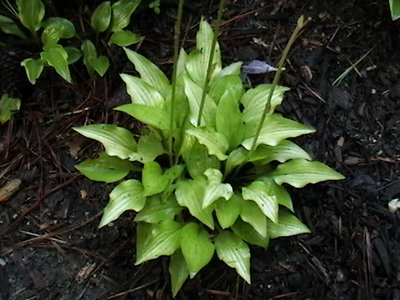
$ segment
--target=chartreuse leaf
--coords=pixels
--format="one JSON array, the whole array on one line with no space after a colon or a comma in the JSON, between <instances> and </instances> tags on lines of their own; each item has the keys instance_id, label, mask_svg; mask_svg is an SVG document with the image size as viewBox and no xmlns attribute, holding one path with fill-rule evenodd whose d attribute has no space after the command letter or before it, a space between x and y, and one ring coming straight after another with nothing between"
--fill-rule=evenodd
<instances>
[{"instance_id":1,"label":"chartreuse leaf","mask_svg":"<svg viewBox=\"0 0 400 300\"><path fill-rule=\"evenodd\" d=\"M103 215L99 225L99 227L102 227L117 219L122 213L128 210L140 211L145 205L146 198L143 194L143 189L142 184L137 180L131 179L122 182L113 189L110 194L110 200L106 207L105 207Z\"/></svg>"},{"instance_id":2,"label":"chartreuse leaf","mask_svg":"<svg viewBox=\"0 0 400 300\"><path fill-rule=\"evenodd\" d=\"M43 46L43 49L47 50L56 47L62 33L62 26L58 24L53 24L46 27L45 28L42 33L41 38Z\"/></svg>"},{"instance_id":3,"label":"chartreuse leaf","mask_svg":"<svg viewBox=\"0 0 400 300\"><path fill-rule=\"evenodd\" d=\"M211 127L199 127L195 128L186 130L186 134L196 137L199 143L203 145L207 148L209 155L214 155L221 161L226 159L228 157L225 154L229 146L227 141L225 137L221 134L215 131L215 129Z\"/></svg>"},{"instance_id":4,"label":"chartreuse leaf","mask_svg":"<svg viewBox=\"0 0 400 300\"><path fill-rule=\"evenodd\" d=\"M233 194L233 190L231 185L227 183L223 184L222 181L223 174L217 169L208 169L203 173L207 178L207 185L205 191L203 203L202 207L205 208L209 206L217 200L221 198L225 198L225 200L230 199Z\"/></svg>"},{"instance_id":5,"label":"chartreuse leaf","mask_svg":"<svg viewBox=\"0 0 400 300\"><path fill-rule=\"evenodd\" d=\"M296 137L301 135L315 132L315 130L307 126L292 120L285 118L278 114L274 114L267 116L265 120L259 136L257 140L257 146L261 144L267 144L265 145L275 146L285 139L291 137ZM246 124L246 130L245 135L247 138L241 144L249 151L253 142L256 129L255 123L251 122L251 123Z\"/></svg>"},{"instance_id":6,"label":"chartreuse leaf","mask_svg":"<svg viewBox=\"0 0 400 300\"><path fill-rule=\"evenodd\" d=\"M37 79L39 78L42 72L44 67L44 63L42 59L34 60L36 59L31 58L27 58L21 62L21 66L25 67L25 71L29 80L31 84L35 84Z\"/></svg>"},{"instance_id":7,"label":"chartreuse leaf","mask_svg":"<svg viewBox=\"0 0 400 300\"><path fill-rule=\"evenodd\" d=\"M122 111L130 115L136 119L148 125L161 130L166 131L169 129L169 116L167 111L159 107L142 104L136 104L133 103L129 104L125 104L114 108L115 110Z\"/></svg>"},{"instance_id":8,"label":"chartreuse leaf","mask_svg":"<svg viewBox=\"0 0 400 300\"><path fill-rule=\"evenodd\" d=\"M197 223L190 222L185 225L181 230L181 235L180 246L182 253L184 257L190 273L190 278L193 278L204 266L208 264L213 256L214 252L214 246L210 239L209 233Z\"/></svg>"},{"instance_id":9,"label":"chartreuse leaf","mask_svg":"<svg viewBox=\"0 0 400 300\"><path fill-rule=\"evenodd\" d=\"M109 61L108 57L104 56L94 57L96 56L90 56L88 60L91 67L102 77L107 71L109 67Z\"/></svg>"},{"instance_id":10,"label":"chartreuse leaf","mask_svg":"<svg viewBox=\"0 0 400 300\"><path fill-rule=\"evenodd\" d=\"M91 26L96 33L100 33L106 31L108 28L110 24L111 20L111 6L110 1L105 1L97 6L91 17Z\"/></svg>"},{"instance_id":11,"label":"chartreuse leaf","mask_svg":"<svg viewBox=\"0 0 400 300\"><path fill-rule=\"evenodd\" d=\"M190 214L199 220L204 224L208 226L210 229L214 229L214 222L212 214L213 210L212 206L202 209L203 204L204 194L207 182L205 176L198 176L192 180L183 180L178 182L177 187L175 193L177 201L180 205L189 208Z\"/></svg>"},{"instance_id":12,"label":"chartreuse leaf","mask_svg":"<svg viewBox=\"0 0 400 300\"><path fill-rule=\"evenodd\" d=\"M111 156L116 156L122 159L127 159L135 152L136 148L136 142L132 133L128 130L124 128L109 124L94 124L81 127L74 127L73 129L86 137L93 139L102 143L104 147L107 154Z\"/></svg>"},{"instance_id":13,"label":"chartreuse leaf","mask_svg":"<svg viewBox=\"0 0 400 300\"><path fill-rule=\"evenodd\" d=\"M114 32L111 36L109 42L109 44L114 44L122 47L127 46L138 43L144 39L140 36L129 30L122 30L120 31Z\"/></svg>"},{"instance_id":14,"label":"chartreuse leaf","mask_svg":"<svg viewBox=\"0 0 400 300\"><path fill-rule=\"evenodd\" d=\"M0 30L7 34L12 34L17 36L21 38L21 39L25 39L27 38L26 36L20 28L16 25L12 19L7 17L3 15L0 15Z\"/></svg>"},{"instance_id":15,"label":"chartreuse leaf","mask_svg":"<svg viewBox=\"0 0 400 300\"><path fill-rule=\"evenodd\" d=\"M225 137L228 142L230 150L234 149L243 141L244 135L244 128L242 120L242 115L239 108L239 103L236 97L239 95L234 95L228 87L219 102L216 112L216 128L217 132L221 134ZM223 77L225 78L229 76Z\"/></svg>"},{"instance_id":16,"label":"chartreuse leaf","mask_svg":"<svg viewBox=\"0 0 400 300\"><path fill-rule=\"evenodd\" d=\"M241 68L243 63L239 61L240 62L235 62L223 68L220 73L219 72L216 79L218 79L225 76L232 75L239 75L241 72Z\"/></svg>"},{"instance_id":17,"label":"chartreuse leaf","mask_svg":"<svg viewBox=\"0 0 400 300\"><path fill-rule=\"evenodd\" d=\"M262 237L266 238L267 236L267 220L265 216L261 210L259 208L255 202L251 201L243 201L240 214L241 219L245 222L249 223Z\"/></svg>"},{"instance_id":18,"label":"chartreuse leaf","mask_svg":"<svg viewBox=\"0 0 400 300\"><path fill-rule=\"evenodd\" d=\"M281 164L268 176L271 178L278 184L286 183L291 185L297 188L301 188L310 183L314 184L315 183L328 180L339 180L344 179L344 176L322 163L317 161L308 161L304 159L293 159L283 164Z\"/></svg>"},{"instance_id":19,"label":"chartreuse leaf","mask_svg":"<svg viewBox=\"0 0 400 300\"><path fill-rule=\"evenodd\" d=\"M246 91L241 100L241 102L245 108L243 111L243 121L247 123L256 122L256 124L260 120L265 106L268 99L272 84L261 84L254 88ZM275 110L276 106L280 105L283 100L283 96L285 92L289 90L289 88L281 86L276 86L274 90L270 105L272 113Z\"/></svg>"},{"instance_id":20,"label":"chartreuse leaf","mask_svg":"<svg viewBox=\"0 0 400 300\"><path fill-rule=\"evenodd\" d=\"M207 68L210 57L211 50L211 46L214 35L213 31L211 27L205 20L200 22L200 26L196 36L196 50L192 52L188 55L187 60L186 69L189 74L191 78L196 84L200 86L204 86L204 82L206 78ZM218 43L215 46L215 50L213 58L213 71L211 75L211 79L212 81L221 70L221 62L220 49Z\"/></svg>"},{"instance_id":21,"label":"chartreuse leaf","mask_svg":"<svg viewBox=\"0 0 400 300\"><path fill-rule=\"evenodd\" d=\"M279 205L285 206L287 208L292 211L294 211L293 206L293 204L290 195L287 191L284 186L276 184L269 176L264 176L266 177L261 177L257 179L261 181L262 181L267 185L268 185L270 189L270 193L276 196Z\"/></svg>"},{"instance_id":22,"label":"chartreuse leaf","mask_svg":"<svg viewBox=\"0 0 400 300\"><path fill-rule=\"evenodd\" d=\"M111 30L113 32L119 31L123 29L127 26L128 26L130 22L130 18L132 14L138 6L140 4L141 0L119 0L112 5L112 9Z\"/></svg>"},{"instance_id":23,"label":"chartreuse leaf","mask_svg":"<svg viewBox=\"0 0 400 300\"><path fill-rule=\"evenodd\" d=\"M138 161L142 163L146 163L147 162L152 161L157 157L167 152L166 151L162 143L160 135L155 131L150 131L150 132L141 136L138 141L137 148L136 152L130 155L129 160L134 161Z\"/></svg>"},{"instance_id":24,"label":"chartreuse leaf","mask_svg":"<svg viewBox=\"0 0 400 300\"><path fill-rule=\"evenodd\" d=\"M130 75L125 74L121 74L120 76L126 84L128 93L131 97L132 103L138 104L142 104L152 106L157 106L162 107L165 101L161 94L153 87L140 78Z\"/></svg>"},{"instance_id":25,"label":"chartreuse leaf","mask_svg":"<svg viewBox=\"0 0 400 300\"><path fill-rule=\"evenodd\" d=\"M43 3L39 0L18 0L16 1L18 8L18 17L20 21L24 26L30 30L33 35L35 35L37 31L41 28L41 23L43 18L45 14L45 7Z\"/></svg>"},{"instance_id":26,"label":"chartreuse leaf","mask_svg":"<svg viewBox=\"0 0 400 300\"><path fill-rule=\"evenodd\" d=\"M289 236L295 235L303 233L309 233L311 232L308 227L304 224L296 217L292 214L284 210L280 210L279 215L279 219L278 223L268 222L268 226L267 228L269 237L273 239L274 238Z\"/></svg>"},{"instance_id":27,"label":"chartreuse leaf","mask_svg":"<svg viewBox=\"0 0 400 300\"><path fill-rule=\"evenodd\" d=\"M62 46L58 45L53 47L42 52L41 53L41 58L45 61L56 70L56 71L62 78L71 83L72 81L69 70L68 63L68 55L64 48Z\"/></svg>"},{"instance_id":28,"label":"chartreuse leaf","mask_svg":"<svg viewBox=\"0 0 400 300\"><path fill-rule=\"evenodd\" d=\"M214 243L217 254L219 258L223 261L229 266L236 269L237 273L248 283L250 284L250 253L248 245L244 242L235 234L231 232L227 231L222 231L217 236Z\"/></svg>"},{"instance_id":29,"label":"chartreuse leaf","mask_svg":"<svg viewBox=\"0 0 400 300\"><path fill-rule=\"evenodd\" d=\"M61 38L68 39L73 37L76 36L76 31L74 26L72 22L67 19L58 17L52 17L47 19L42 22L42 26L45 31L48 26L50 26L55 25L59 27L59 33L58 37Z\"/></svg>"},{"instance_id":30,"label":"chartreuse leaf","mask_svg":"<svg viewBox=\"0 0 400 300\"><path fill-rule=\"evenodd\" d=\"M240 76L236 75L229 75L218 78L209 84L211 84L209 92L209 96L215 101L218 106L220 100L225 93L229 91L230 97L233 98L230 102L235 103L239 108L239 103L244 91L243 85Z\"/></svg>"},{"instance_id":31,"label":"chartreuse leaf","mask_svg":"<svg viewBox=\"0 0 400 300\"><path fill-rule=\"evenodd\" d=\"M243 200L239 195L235 194L228 200L221 199L216 201L215 210L217 218L221 228L225 229L231 227L235 222L240 214Z\"/></svg>"},{"instance_id":32,"label":"chartreuse leaf","mask_svg":"<svg viewBox=\"0 0 400 300\"><path fill-rule=\"evenodd\" d=\"M135 222L139 222L141 221L149 223L158 223L165 220L173 220L175 216L182 210L182 207L178 205L174 196L173 195L164 199L160 195L156 195L147 198L145 207L137 214L135 218Z\"/></svg>"},{"instance_id":33,"label":"chartreuse leaf","mask_svg":"<svg viewBox=\"0 0 400 300\"><path fill-rule=\"evenodd\" d=\"M161 167L158 163L154 161L149 162L145 163L142 172L142 181L144 189L144 195L149 196L154 195L160 193L165 190L168 185L169 181L165 176L163 176Z\"/></svg>"},{"instance_id":34,"label":"chartreuse leaf","mask_svg":"<svg viewBox=\"0 0 400 300\"><path fill-rule=\"evenodd\" d=\"M188 76L184 75L184 90L188 100L190 109L189 120L192 125L197 126L197 120L199 113L202 92L202 88L193 82ZM215 119L216 105L213 99L207 94L204 103L204 107L201 118L201 123L213 127L215 123Z\"/></svg>"},{"instance_id":35,"label":"chartreuse leaf","mask_svg":"<svg viewBox=\"0 0 400 300\"><path fill-rule=\"evenodd\" d=\"M171 255L180 247L180 236L182 225L176 221L170 220L166 220L160 223L152 224L141 222L137 223L137 244L136 259L135 266L146 261L151 260L163 255Z\"/></svg>"},{"instance_id":36,"label":"chartreuse leaf","mask_svg":"<svg viewBox=\"0 0 400 300\"><path fill-rule=\"evenodd\" d=\"M189 275L189 270L185 260L180 249L179 249L170 257L169 271L171 279L171 285L173 297L175 297L178 292L188 277Z\"/></svg>"},{"instance_id":37,"label":"chartreuse leaf","mask_svg":"<svg viewBox=\"0 0 400 300\"><path fill-rule=\"evenodd\" d=\"M6 94L3 94L0 100L0 123L3 124L9 120L10 120L12 115L17 111L20 109L20 105L21 101L19 98L15 98L11 97Z\"/></svg>"},{"instance_id":38,"label":"chartreuse leaf","mask_svg":"<svg viewBox=\"0 0 400 300\"><path fill-rule=\"evenodd\" d=\"M139 73L142 80L158 91L164 98L166 98L170 89L170 84L168 79L162 71L154 64L149 60L143 56L127 48L124 48L125 51L129 60L134 64L135 68Z\"/></svg>"},{"instance_id":39,"label":"chartreuse leaf","mask_svg":"<svg viewBox=\"0 0 400 300\"><path fill-rule=\"evenodd\" d=\"M248 200L254 201L258 206L264 214L266 216L274 222L278 222L278 210L279 210L277 198L271 190L270 185L260 181L255 181L247 187L242 187L242 193L243 199Z\"/></svg>"},{"instance_id":40,"label":"chartreuse leaf","mask_svg":"<svg viewBox=\"0 0 400 300\"><path fill-rule=\"evenodd\" d=\"M245 241L251 244L259 246L265 248L267 248L269 243L269 239L268 234L265 238L257 232L254 228L253 226L246 222L245 222L239 218L231 228L234 233L239 237Z\"/></svg>"},{"instance_id":41,"label":"chartreuse leaf","mask_svg":"<svg viewBox=\"0 0 400 300\"><path fill-rule=\"evenodd\" d=\"M248 155L248 151L242 147L238 147L230 153L226 161L225 170L225 175L230 174L233 169L237 166L241 164L247 160L248 158L247 153Z\"/></svg>"},{"instance_id":42,"label":"chartreuse leaf","mask_svg":"<svg viewBox=\"0 0 400 300\"><path fill-rule=\"evenodd\" d=\"M399 17L400 19L400 1L398 0L389 0L389 2L391 13L392 19L393 21L398 19Z\"/></svg>"},{"instance_id":43,"label":"chartreuse leaf","mask_svg":"<svg viewBox=\"0 0 400 300\"><path fill-rule=\"evenodd\" d=\"M80 172L90 179L96 181L100 181L109 183L117 181L125 177L133 167L132 163L126 160L123 160L115 156L110 156L103 152L104 153L100 153L99 157L95 159L88 159L82 162L75 166Z\"/></svg>"}]
</instances>

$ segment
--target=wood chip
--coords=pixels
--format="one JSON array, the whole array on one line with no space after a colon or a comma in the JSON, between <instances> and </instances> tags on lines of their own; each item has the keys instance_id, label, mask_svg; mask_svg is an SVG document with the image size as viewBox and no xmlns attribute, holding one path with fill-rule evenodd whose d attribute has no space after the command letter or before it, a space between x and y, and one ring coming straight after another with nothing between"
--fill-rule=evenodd
<instances>
[{"instance_id":1,"label":"wood chip","mask_svg":"<svg viewBox=\"0 0 400 300\"><path fill-rule=\"evenodd\" d=\"M19 191L22 181L19 179L12 179L3 186L0 189L0 202L5 202L9 200L17 191Z\"/></svg>"}]
</instances>

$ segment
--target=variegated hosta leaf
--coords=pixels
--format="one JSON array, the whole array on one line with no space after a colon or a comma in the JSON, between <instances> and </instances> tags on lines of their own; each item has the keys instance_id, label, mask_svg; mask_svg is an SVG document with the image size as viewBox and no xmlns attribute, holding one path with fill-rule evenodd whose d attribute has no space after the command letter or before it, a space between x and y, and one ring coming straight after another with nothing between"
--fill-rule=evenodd
<instances>
[{"instance_id":1,"label":"variegated hosta leaf","mask_svg":"<svg viewBox=\"0 0 400 300\"><path fill-rule=\"evenodd\" d=\"M125 74L120 74L121 78L126 84L127 91L131 98L132 103L153 106L163 107L165 101L163 96L153 87L142 79L131 75Z\"/></svg>"},{"instance_id":2,"label":"variegated hosta leaf","mask_svg":"<svg viewBox=\"0 0 400 300\"><path fill-rule=\"evenodd\" d=\"M170 257L169 271L171 279L171 286L173 297L175 297L186 280L189 276L189 270L185 260L180 249L179 249Z\"/></svg>"},{"instance_id":3,"label":"variegated hosta leaf","mask_svg":"<svg viewBox=\"0 0 400 300\"><path fill-rule=\"evenodd\" d=\"M266 217L255 202L251 201L243 201L240 216L243 221L249 223L262 237L266 238L267 236L267 219Z\"/></svg>"},{"instance_id":4,"label":"variegated hosta leaf","mask_svg":"<svg viewBox=\"0 0 400 300\"><path fill-rule=\"evenodd\" d=\"M170 220L166 220L160 223L152 224L141 222L137 223L137 240L136 244L137 248L135 266L146 261L154 259L164 255L172 255L180 246L180 236L182 225L176 221Z\"/></svg>"},{"instance_id":5,"label":"variegated hosta leaf","mask_svg":"<svg viewBox=\"0 0 400 300\"><path fill-rule=\"evenodd\" d=\"M132 163L126 160L123 160L115 156L110 156L103 152L99 154L99 157L95 159L88 159L82 162L75 166L80 172L90 179L96 181L101 181L109 183L117 181L125 177L133 167Z\"/></svg>"},{"instance_id":6,"label":"variegated hosta leaf","mask_svg":"<svg viewBox=\"0 0 400 300\"><path fill-rule=\"evenodd\" d=\"M197 122L200 109L202 93L202 88L192 81L188 76L184 76L184 90L188 100L190 109L189 118L190 123L194 126L198 126ZM215 117L216 107L217 107L214 101L210 96L206 95L205 99L204 106L201 118L201 124L199 125L206 126L210 126L214 127L215 121Z\"/></svg>"},{"instance_id":7,"label":"variegated hosta leaf","mask_svg":"<svg viewBox=\"0 0 400 300\"><path fill-rule=\"evenodd\" d=\"M285 118L278 114L273 114L268 116L267 116L265 120L257 141L257 145L264 144L272 146L276 146L282 141L287 138L294 137L315 132L315 130L307 126L292 120ZM248 150L250 150L252 145L258 124L255 124L258 122L252 122L247 124L246 125L246 130L245 135L247 138L241 144Z\"/></svg>"},{"instance_id":8,"label":"variegated hosta leaf","mask_svg":"<svg viewBox=\"0 0 400 300\"><path fill-rule=\"evenodd\" d=\"M217 236L214 243L217 254L220 260L224 261L226 264L232 268L235 268L237 272L246 282L250 284L250 251L248 245L244 242L235 234L231 232L227 231L222 231Z\"/></svg>"},{"instance_id":9,"label":"variegated hosta leaf","mask_svg":"<svg viewBox=\"0 0 400 300\"><path fill-rule=\"evenodd\" d=\"M270 93L272 86L271 84L261 84L254 88L246 91L241 100L241 102L245 108L243 111L243 121L247 123L256 122L260 120ZM290 89L282 86L276 86L271 100L270 106L271 108L269 112L273 112L275 110L276 106L280 105L283 100L284 93Z\"/></svg>"},{"instance_id":10,"label":"variegated hosta leaf","mask_svg":"<svg viewBox=\"0 0 400 300\"><path fill-rule=\"evenodd\" d=\"M217 106L224 94L229 91L230 97L232 98L230 102L235 103L238 108L242 96L244 92L244 88L241 79L239 75L229 75L218 78L214 81L210 83L210 88L208 93L212 99L216 102Z\"/></svg>"},{"instance_id":11,"label":"variegated hosta leaf","mask_svg":"<svg viewBox=\"0 0 400 300\"><path fill-rule=\"evenodd\" d=\"M170 88L170 84L168 79L162 71L154 64L149 60L143 56L127 48L124 48L125 51L129 60L134 64L135 68L139 73L142 80L158 91L165 99L169 92Z\"/></svg>"},{"instance_id":12,"label":"variegated hosta leaf","mask_svg":"<svg viewBox=\"0 0 400 300\"><path fill-rule=\"evenodd\" d=\"M293 159L283 164L281 164L268 176L271 178L278 184L286 183L298 188L301 188L310 183L314 184L315 183L328 180L341 180L345 178L344 176L322 163L317 161L310 161L303 159Z\"/></svg>"},{"instance_id":13,"label":"variegated hosta leaf","mask_svg":"<svg viewBox=\"0 0 400 300\"><path fill-rule=\"evenodd\" d=\"M142 171L142 180L144 191L144 196L149 196L157 194L163 192L167 187L169 182L168 178L163 176L161 167L158 163L154 161L150 161L145 164Z\"/></svg>"},{"instance_id":14,"label":"variegated hosta leaf","mask_svg":"<svg viewBox=\"0 0 400 300\"><path fill-rule=\"evenodd\" d=\"M227 201L233 194L233 190L231 185L227 183L223 184L222 181L223 174L217 169L207 169L204 174L207 178L207 185L205 191L203 203L202 207L205 208L209 206L213 203L220 198L225 198Z\"/></svg>"},{"instance_id":15,"label":"variegated hosta leaf","mask_svg":"<svg viewBox=\"0 0 400 300\"><path fill-rule=\"evenodd\" d=\"M236 194L234 194L229 200L221 199L216 202L215 209L216 215L219 223L222 229L230 228L236 221L240 214L243 201L242 197Z\"/></svg>"},{"instance_id":16,"label":"variegated hosta leaf","mask_svg":"<svg viewBox=\"0 0 400 300\"><path fill-rule=\"evenodd\" d=\"M304 224L296 217L292 214L283 210L280 210L279 215L279 219L278 223L268 222L268 226L267 228L269 237L273 239L274 238L289 236L305 233L309 233L311 232L308 227Z\"/></svg>"},{"instance_id":17,"label":"variegated hosta leaf","mask_svg":"<svg viewBox=\"0 0 400 300\"><path fill-rule=\"evenodd\" d=\"M278 212L279 208L278 205L278 201L275 194L271 190L270 185L260 181L255 181L247 187L242 187L242 193L243 199L247 200L251 200L255 202L264 214L266 216L274 222L278 222Z\"/></svg>"},{"instance_id":18,"label":"variegated hosta leaf","mask_svg":"<svg viewBox=\"0 0 400 300\"><path fill-rule=\"evenodd\" d=\"M219 72L216 79L218 79L225 76L232 75L239 75L241 71L241 68L243 63L239 61L240 62L235 62L223 68L220 73Z\"/></svg>"},{"instance_id":19,"label":"variegated hosta leaf","mask_svg":"<svg viewBox=\"0 0 400 300\"><path fill-rule=\"evenodd\" d=\"M158 223L165 220L173 220L176 215L182 210L182 207L178 205L174 196L174 195L170 196L165 199L160 195L156 195L147 198L145 207L137 214L135 218L135 222L139 222L141 221L149 223Z\"/></svg>"},{"instance_id":20,"label":"variegated hosta leaf","mask_svg":"<svg viewBox=\"0 0 400 300\"><path fill-rule=\"evenodd\" d=\"M134 161L138 161L142 163L146 163L152 161L159 156L167 152L166 151L162 143L161 137L156 131L152 131L145 134L140 137L137 144L137 148L136 152L132 154L129 158L129 160Z\"/></svg>"},{"instance_id":21,"label":"variegated hosta leaf","mask_svg":"<svg viewBox=\"0 0 400 300\"><path fill-rule=\"evenodd\" d=\"M145 205L146 198L143 194L143 188L141 183L136 180L132 179L124 181L115 187L110 194L110 200L105 208L99 227L102 227L117 219L122 213L128 210L140 211Z\"/></svg>"},{"instance_id":22,"label":"variegated hosta leaf","mask_svg":"<svg viewBox=\"0 0 400 300\"><path fill-rule=\"evenodd\" d=\"M278 161L282 163L290 159L298 158L302 158L307 160L311 160L311 158L307 152L293 142L286 140L282 140L278 145L274 146L263 145L259 145L256 150L252 152L249 161L260 161L261 164L266 164L272 161Z\"/></svg>"},{"instance_id":23,"label":"variegated hosta leaf","mask_svg":"<svg viewBox=\"0 0 400 300\"><path fill-rule=\"evenodd\" d=\"M239 218L231 228L236 235L245 241L251 244L259 246L265 248L267 248L269 243L269 237L264 237L257 232L254 228L253 226L248 223L243 221ZM267 223L271 225L272 222Z\"/></svg>"},{"instance_id":24,"label":"variegated hosta leaf","mask_svg":"<svg viewBox=\"0 0 400 300\"><path fill-rule=\"evenodd\" d=\"M214 222L212 214L213 210L213 206L211 206L204 208L203 207L204 192L206 187L207 182L205 176L197 176L195 179L191 180L180 181L177 186L175 193L177 201L180 205L188 208L191 215L193 216L209 227L210 229L214 229Z\"/></svg>"},{"instance_id":25,"label":"variegated hosta leaf","mask_svg":"<svg viewBox=\"0 0 400 300\"><path fill-rule=\"evenodd\" d=\"M193 278L204 266L208 264L213 256L214 252L214 246L210 239L209 233L203 228L199 224L191 222L185 225L181 230L181 238L180 245L182 253L184 257L190 273L190 277Z\"/></svg>"},{"instance_id":26,"label":"variegated hosta leaf","mask_svg":"<svg viewBox=\"0 0 400 300\"><path fill-rule=\"evenodd\" d=\"M199 143L207 147L209 155L214 155L221 161L226 159L228 157L225 154L228 149L229 145L225 137L221 134L215 131L215 129L211 127L199 127L195 128L186 130L186 134L196 137Z\"/></svg>"},{"instance_id":27,"label":"variegated hosta leaf","mask_svg":"<svg viewBox=\"0 0 400 300\"><path fill-rule=\"evenodd\" d=\"M134 138L133 133L128 130L124 128L109 124L94 124L81 127L74 127L73 129L84 136L98 141L102 143L104 147L107 154L111 156L116 156L122 159L126 159L130 157L136 150L136 142Z\"/></svg>"}]
</instances>

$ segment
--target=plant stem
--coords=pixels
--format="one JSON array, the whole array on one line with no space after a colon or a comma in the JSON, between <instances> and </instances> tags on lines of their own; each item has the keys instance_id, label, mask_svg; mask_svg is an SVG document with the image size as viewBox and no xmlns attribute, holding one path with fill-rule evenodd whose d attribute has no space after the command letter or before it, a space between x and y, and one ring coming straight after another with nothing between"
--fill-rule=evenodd
<instances>
[{"instance_id":1,"label":"plant stem","mask_svg":"<svg viewBox=\"0 0 400 300\"><path fill-rule=\"evenodd\" d=\"M257 141L267 115L269 113L271 106L271 101L275 88L278 84L280 80L283 67L286 60L291 47L297 38L301 29L305 26L306 22L304 22L304 16L300 16L297 22L297 25L290 38L288 42L278 63L278 69L274 77L270 91L264 108L262 116L255 135L251 148L248 154L249 155L256 149L257 145Z\"/></svg>"},{"instance_id":2,"label":"plant stem","mask_svg":"<svg viewBox=\"0 0 400 300\"><path fill-rule=\"evenodd\" d=\"M210 79L213 69L213 64L214 54L216 46L217 40L220 30L220 26L222 18L223 10L225 6L226 0L220 0L217 18L214 29L214 36L212 41L210 55L207 68L206 76L202 92L198 117L197 122L197 126L201 126L201 118L204 108L205 101L209 83Z\"/></svg>"},{"instance_id":3,"label":"plant stem","mask_svg":"<svg viewBox=\"0 0 400 300\"><path fill-rule=\"evenodd\" d=\"M180 31L182 20L182 16L184 0L179 0L177 18L175 23L174 34L174 52L173 63L172 86L171 97L170 110L169 135L168 144L169 160L172 167L173 163L173 132L175 128L174 124L175 114L174 110L175 106L176 90L177 65L179 53L179 47Z\"/></svg>"}]
</instances>

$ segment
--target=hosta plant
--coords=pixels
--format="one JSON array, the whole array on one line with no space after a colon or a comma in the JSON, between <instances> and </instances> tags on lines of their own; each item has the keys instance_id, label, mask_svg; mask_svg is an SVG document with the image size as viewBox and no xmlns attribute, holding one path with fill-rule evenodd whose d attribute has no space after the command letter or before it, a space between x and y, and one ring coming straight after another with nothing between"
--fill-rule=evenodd
<instances>
[{"instance_id":1,"label":"hosta plant","mask_svg":"<svg viewBox=\"0 0 400 300\"><path fill-rule=\"evenodd\" d=\"M96 124L75 128L79 133L102 143L105 150L98 158L85 161L77 165L78 170L93 180L119 183L112 191L100 223L100 228L117 219L124 211L133 210L137 212L135 219L137 232L136 265L163 256L170 256L169 268L172 289L174 296L188 277L193 278L215 255L235 270L246 282L250 283L250 253L249 244L267 248L270 239L309 232L308 228L294 215L292 200L284 185L300 188L307 184L327 180L338 180L344 177L321 162L312 161L309 155L300 147L287 139L314 132L312 128L286 118L273 110L282 102L287 87L264 84L251 88L246 88L240 79L241 61L222 67L220 50L211 27L206 21L201 21L196 40L196 49L188 53L181 49L176 66L176 78L172 84L159 68L137 52L125 49L127 55L140 76L121 74L133 102L114 108L131 116L147 125L138 138L128 129L108 124Z\"/></svg>"}]
</instances>

